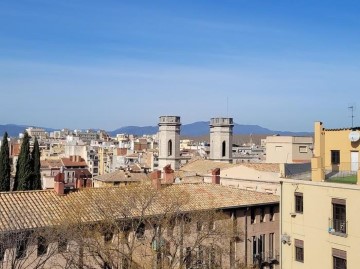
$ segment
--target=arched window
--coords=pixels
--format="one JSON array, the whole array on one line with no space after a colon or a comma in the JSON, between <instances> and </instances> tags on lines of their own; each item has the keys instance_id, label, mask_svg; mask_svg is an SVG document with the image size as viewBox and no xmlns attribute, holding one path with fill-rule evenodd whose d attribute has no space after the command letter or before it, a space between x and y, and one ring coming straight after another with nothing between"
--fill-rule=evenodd
<instances>
[{"instance_id":1,"label":"arched window","mask_svg":"<svg viewBox=\"0 0 360 269\"><path fill-rule=\"evenodd\" d=\"M226 143L227 142L223 141L222 146L222 157L225 157L226 155Z\"/></svg>"},{"instance_id":2,"label":"arched window","mask_svg":"<svg viewBox=\"0 0 360 269\"><path fill-rule=\"evenodd\" d=\"M168 156L172 156L172 140L169 140L168 143Z\"/></svg>"}]
</instances>

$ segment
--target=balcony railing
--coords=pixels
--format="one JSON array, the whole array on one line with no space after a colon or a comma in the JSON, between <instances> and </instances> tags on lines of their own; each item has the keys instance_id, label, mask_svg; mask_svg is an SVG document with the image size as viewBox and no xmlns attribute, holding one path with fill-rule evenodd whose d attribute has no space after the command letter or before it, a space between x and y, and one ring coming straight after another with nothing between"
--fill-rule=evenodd
<instances>
[{"instance_id":1,"label":"balcony railing","mask_svg":"<svg viewBox=\"0 0 360 269\"><path fill-rule=\"evenodd\" d=\"M260 264L266 263L273 264L278 262L279 258L279 252L277 251L270 251L266 252L263 252L256 254L253 255L253 264L256 265L262 265Z\"/></svg>"},{"instance_id":2,"label":"balcony railing","mask_svg":"<svg viewBox=\"0 0 360 269\"><path fill-rule=\"evenodd\" d=\"M329 233L339 235L346 236L347 234L348 223L346 220L336 219L329 219Z\"/></svg>"},{"instance_id":3,"label":"balcony railing","mask_svg":"<svg viewBox=\"0 0 360 269\"><path fill-rule=\"evenodd\" d=\"M338 164L334 164L330 166L325 166L324 170L326 181L332 182L356 184L357 180L357 174L358 170L360 167L359 163L343 162Z\"/></svg>"}]
</instances>

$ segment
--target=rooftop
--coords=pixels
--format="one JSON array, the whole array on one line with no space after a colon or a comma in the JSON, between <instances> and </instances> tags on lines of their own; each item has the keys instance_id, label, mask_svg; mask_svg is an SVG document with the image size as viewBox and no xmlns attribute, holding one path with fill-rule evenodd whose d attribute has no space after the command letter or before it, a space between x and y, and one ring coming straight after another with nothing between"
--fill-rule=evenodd
<instances>
[{"instance_id":1,"label":"rooftop","mask_svg":"<svg viewBox=\"0 0 360 269\"><path fill-rule=\"evenodd\" d=\"M168 185L157 191L149 184L143 184L129 185L124 187L94 188L83 189L64 196L59 196L53 191L0 192L0 231L14 231L18 230L38 228L47 226L58 225L71 216L84 222L98 221L104 218L104 214L111 212L112 216L121 219L123 215L123 210L126 210L128 217L136 217L140 215L140 211L137 207L137 202L147 195L154 195L151 205L146 210L145 215L162 214L166 209L169 202L169 197L172 199L183 199L179 210L184 211L219 209L250 206L254 205L279 203L279 197L274 195L244 190L236 188L222 186L202 183L203 184L178 184Z\"/></svg>"},{"instance_id":2,"label":"rooftop","mask_svg":"<svg viewBox=\"0 0 360 269\"><path fill-rule=\"evenodd\" d=\"M98 180L104 182L125 182L140 181L149 180L149 178L147 174L136 171L136 173L131 172L131 171L118 170L113 172L98 176L97 176L93 179Z\"/></svg>"}]
</instances>

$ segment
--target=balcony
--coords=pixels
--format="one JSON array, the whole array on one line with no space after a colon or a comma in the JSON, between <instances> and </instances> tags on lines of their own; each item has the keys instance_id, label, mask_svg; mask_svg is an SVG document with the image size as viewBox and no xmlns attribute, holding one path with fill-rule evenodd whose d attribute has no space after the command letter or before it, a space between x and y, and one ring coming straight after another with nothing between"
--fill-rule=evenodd
<instances>
[{"instance_id":1,"label":"balcony","mask_svg":"<svg viewBox=\"0 0 360 269\"><path fill-rule=\"evenodd\" d=\"M325 181L328 182L340 183L349 184L356 184L357 182L357 175L359 168L359 164L350 162L351 163L346 163L342 162L344 163L335 164L325 167Z\"/></svg>"},{"instance_id":2,"label":"balcony","mask_svg":"<svg viewBox=\"0 0 360 269\"><path fill-rule=\"evenodd\" d=\"M279 258L279 252L277 251L269 251L267 252L263 252L256 254L253 255L253 264L255 265L274 264L278 264Z\"/></svg>"},{"instance_id":3,"label":"balcony","mask_svg":"<svg viewBox=\"0 0 360 269\"><path fill-rule=\"evenodd\" d=\"M345 237L347 237L347 233L348 223L346 220L336 219L330 219L329 217L329 227L328 232L331 234L340 236Z\"/></svg>"}]
</instances>

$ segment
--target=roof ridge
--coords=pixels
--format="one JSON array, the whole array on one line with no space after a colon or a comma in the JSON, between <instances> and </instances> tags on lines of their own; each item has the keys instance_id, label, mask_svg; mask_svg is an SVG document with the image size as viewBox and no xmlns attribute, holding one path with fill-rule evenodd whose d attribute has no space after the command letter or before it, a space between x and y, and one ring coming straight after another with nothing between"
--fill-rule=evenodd
<instances>
[{"instance_id":1,"label":"roof ridge","mask_svg":"<svg viewBox=\"0 0 360 269\"><path fill-rule=\"evenodd\" d=\"M45 190L31 190L15 191L4 191L0 192L0 194L12 194L16 193L14 194L23 193L28 193L43 192L53 192L53 190L51 189L47 189Z\"/></svg>"}]
</instances>

